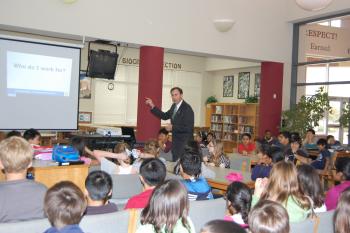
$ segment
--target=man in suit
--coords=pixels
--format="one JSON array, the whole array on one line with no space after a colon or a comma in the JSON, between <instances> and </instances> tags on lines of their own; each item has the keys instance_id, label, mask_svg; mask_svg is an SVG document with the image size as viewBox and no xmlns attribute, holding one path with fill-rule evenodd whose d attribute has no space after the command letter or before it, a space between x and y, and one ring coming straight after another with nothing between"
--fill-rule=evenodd
<instances>
[{"instance_id":1,"label":"man in suit","mask_svg":"<svg viewBox=\"0 0 350 233\"><path fill-rule=\"evenodd\" d=\"M163 112L155 106L151 98L146 98L146 104L151 107L151 111L154 115L163 120L171 119L171 123L165 126L166 130L171 131L172 133L172 150L173 161L175 161L181 156L184 151L184 148L189 139L193 139L194 117L194 113L190 105L183 100L183 92L181 88L177 87L173 87L170 91L173 103L171 107L167 112Z\"/></svg>"}]
</instances>

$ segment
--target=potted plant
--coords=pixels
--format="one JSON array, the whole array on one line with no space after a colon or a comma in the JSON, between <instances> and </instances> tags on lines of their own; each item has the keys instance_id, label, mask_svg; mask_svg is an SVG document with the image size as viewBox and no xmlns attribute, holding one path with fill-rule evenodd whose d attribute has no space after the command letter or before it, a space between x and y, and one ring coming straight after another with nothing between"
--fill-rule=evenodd
<instances>
[{"instance_id":1,"label":"potted plant","mask_svg":"<svg viewBox=\"0 0 350 233\"><path fill-rule=\"evenodd\" d=\"M215 96L209 96L206 101L206 103L205 101L206 105L212 103L217 103L218 102Z\"/></svg>"},{"instance_id":2,"label":"potted plant","mask_svg":"<svg viewBox=\"0 0 350 233\"><path fill-rule=\"evenodd\" d=\"M342 113L339 119L339 123L341 127L346 128L350 129L349 128L350 118L350 104L348 103L344 106L346 107L342 109ZM348 145L350 145L350 134L348 134Z\"/></svg>"},{"instance_id":3,"label":"potted plant","mask_svg":"<svg viewBox=\"0 0 350 233\"><path fill-rule=\"evenodd\" d=\"M259 100L257 96L249 96L245 99L245 103L258 103Z\"/></svg>"},{"instance_id":4,"label":"potted plant","mask_svg":"<svg viewBox=\"0 0 350 233\"><path fill-rule=\"evenodd\" d=\"M282 121L283 123L281 129L282 131L299 132L300 136L305 136L306 132L309 128L313 128L319 125L319 121L324 117L324 115L327 111L331 111L331 107L329 102L328 93L321 87L314 95L306 97L307 96L302 96L299 102L294 106L292 106L290 110L283 111L282 116Z\"/></svg>"}]
</instances>

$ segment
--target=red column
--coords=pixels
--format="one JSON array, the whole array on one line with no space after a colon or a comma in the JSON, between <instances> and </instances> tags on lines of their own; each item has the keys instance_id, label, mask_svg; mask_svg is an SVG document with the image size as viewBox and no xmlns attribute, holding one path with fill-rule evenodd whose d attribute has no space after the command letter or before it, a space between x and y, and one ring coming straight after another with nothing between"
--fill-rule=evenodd
<instances>
[{"instance_id":1,"label":"red column","mask_svg":"<svg viewBox=\"0 0 350 233\"><path fill-rule=\"evenodd\" d=\"M162 99L162 92L163 70L164 48L148 46L142 46L140 49L139 79L138 92L138 100L137 123L137 141L143 141L147 140L151 138L156 138L160 127L160 119L156 117L150 112L150 108L145 103L145 98L147 97L152 99L155 105L161 109Z\"/></svg>"},{"instance_id":2,"label":"red column","mask_svg":"<svg viewBox=\"0 0 350 233\"><path fill-rule=\"evenodd\" d=\"M265 130L271 130L273 135L278 135L281 119L282 108L282 104L283 72L283 63L269 62L261 62L261 77L260 94L259 109L259 135L261 138L264 134Z\"/></svg>"}]
</instances>

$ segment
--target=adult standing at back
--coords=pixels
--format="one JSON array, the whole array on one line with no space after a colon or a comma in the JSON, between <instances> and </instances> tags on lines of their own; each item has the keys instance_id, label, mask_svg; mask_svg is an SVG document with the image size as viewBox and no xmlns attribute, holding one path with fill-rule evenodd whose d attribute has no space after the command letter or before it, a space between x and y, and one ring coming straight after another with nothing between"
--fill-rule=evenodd
<instances>
[{"instance_id":1,"label":"adult standing at back","mask_svg":"<svg viewBox=\"0 0 350 233\"><path fill-rule=\"evenodd\" d=\"M146 104L151 107L151 111L154 115L163 120L171 119L171 123L165 126L166 130L171 131L172 133L172 150L173 161L176 161L181 155L184 151L184 148L188 140L193 139L194 117L194 113L191 106L183 100L183 92L181 88L177 87L173 87L170 91L173 103L171 107L167 112L163 112L155 106L151 98L146 98Z\"/></svg>"}]
</instances>

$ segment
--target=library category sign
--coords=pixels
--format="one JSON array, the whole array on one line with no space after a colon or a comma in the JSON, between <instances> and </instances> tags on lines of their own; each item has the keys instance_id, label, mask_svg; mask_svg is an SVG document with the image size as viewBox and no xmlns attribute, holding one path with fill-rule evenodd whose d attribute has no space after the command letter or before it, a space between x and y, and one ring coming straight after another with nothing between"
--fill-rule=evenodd
<instances>
[{"instance_id":1,"label":"library category sign","mask_svg":"<svg viewBox=\"0 0 350 233\"><path fill-rule=\"evenodd\" d=\"M332 27L315 24L310 24L302 27L299 44L301 45L301 52L308 56L323 56L333 58L339 58L350 57L350 30L346 30L341 28Z\"/></svg>"}]
</instances>

